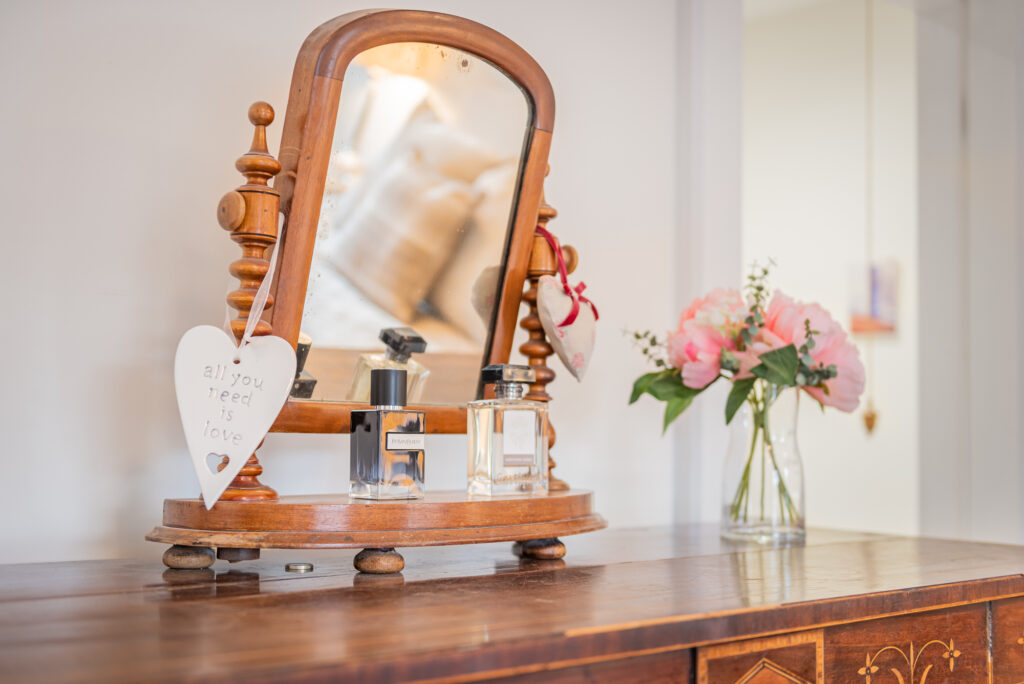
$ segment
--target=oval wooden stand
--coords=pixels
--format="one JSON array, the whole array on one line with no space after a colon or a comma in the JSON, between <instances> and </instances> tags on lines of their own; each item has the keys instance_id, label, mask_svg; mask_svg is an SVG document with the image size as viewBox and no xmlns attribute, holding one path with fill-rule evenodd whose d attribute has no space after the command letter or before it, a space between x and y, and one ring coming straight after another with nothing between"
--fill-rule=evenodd
<instances>
[{"instance_id":1,"label":"oval wooden stand","mask_svg":"<svg viewBox=\"0 0 1024 684\"><path fill-rule=\"evenodd\" d=\"M345 495L289 496L270 501L220 501L208 512L200 499L168 499L164 501L163 523L148 534L147 540L188 547L215 547L222 550L273 548L296 549L361 548L375 549L509 541L550 540L555 543L558 537L605 528L607 522L592 509L592 492L580 490L564 490L537 497L503 497L471 498L463 491L429 492L425 499L388 501L351 500Z\"/></svg>"}]
</instances>

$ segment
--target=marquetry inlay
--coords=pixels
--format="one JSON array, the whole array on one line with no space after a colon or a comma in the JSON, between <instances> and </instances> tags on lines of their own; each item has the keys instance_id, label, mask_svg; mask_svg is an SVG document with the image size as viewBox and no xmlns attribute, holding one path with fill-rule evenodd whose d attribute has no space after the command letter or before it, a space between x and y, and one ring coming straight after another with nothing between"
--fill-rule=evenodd
<instances>
[{"instance_id":1,"label":"marquetry inlay","mask_svg":"<svg viewBox=\"0 0 1024 684\"><path fill-rule=\"evenodd\" d=\"M754 639L698 648L698 666L697 671L699 684L823 684L823 634L821 630Z\"/></svg>"},{"instance_id":2,"label":"marquetry inlay","mask_svg":"<svg viewBox=\"0 0 1024 684\"><path fill-rule=\"evenodd\" d=\"M810 681L790 671L766 658L762 658L759 662L740 678L735 684L812 684Z\"/></svg>"},{"instance_id":3,"label":"marquetry inlay","mask_svg":"<svg viewBox=\"0 0 1024 684\"><path fill-rule=\"evenodd\" d=\"M921 672L920 680L916 679L918 665L921 657L929 647L936 645L942 648L942 657L948 665L949 671L954 672L956 660L962 653L955 648L954 639L947 641L935 640L929 641L916 651L913 642L909 647L909 653L898 647L892 645L882 648L873 655L868 652L865 656L865 665L856 672L865 678L865 684L870 684L872 677L881 671L881 666L875 663L884 654L898 654L902 659L902 663L897 659L898 667L889 666L889 670L900 684L925 684L929 674L936 663L928 663ZM901 667L905 664L907 668L905 680ZM936 649L931 650L938 653Z\"/></svg>"}]
</instances>

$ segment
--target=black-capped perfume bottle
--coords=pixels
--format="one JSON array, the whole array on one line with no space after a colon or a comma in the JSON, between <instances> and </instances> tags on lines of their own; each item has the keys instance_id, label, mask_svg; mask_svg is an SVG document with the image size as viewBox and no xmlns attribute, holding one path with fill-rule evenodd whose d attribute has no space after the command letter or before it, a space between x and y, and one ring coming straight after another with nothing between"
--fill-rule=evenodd
<instances>
[{"instance_id":1,"label":"black-capped perfume bottle","mask_svg":"<svg viewBox=\"0 0 1024 684\"><path fill-rule=\"evenodd\" d=\"M307 399L311 398L317 381L309 372L305 370L304 366L312 345L312 339L307 335L300 331L297 341L296 350L296 372L290 396L294 398Z\"/></svg>"},{"instance_id":2,"label":"black-capped perfume bottle","mask_svg":"<svg viewBox=\"0 0 1024 684\"><path fill-rule=\"evenodd\" d=\"M528 366L499 364L485 367L482 372L483 383L494 385L494 398L475 401L467 403L468 461L468 491L470 495L496 496L501 495L540 495L548 493L548 467L547 406L543 403L524 399L526 385L535 380L535 371Z\"/></svg>"},{"instance_id":3,"label":"black-capped perfume bottle","mask_svg":"<svg viewBox=\"0 0 1024 684\"><path fill-rule=\"evenodd\" d=\"M397 369L373 369L370 374L370 401L374 408L367 410L352 410L351 416L350 463L350 497L365 499L415 499L424 497L425 424L423 411L406 410L406 371Z\"/></svg>"}]
</instances>

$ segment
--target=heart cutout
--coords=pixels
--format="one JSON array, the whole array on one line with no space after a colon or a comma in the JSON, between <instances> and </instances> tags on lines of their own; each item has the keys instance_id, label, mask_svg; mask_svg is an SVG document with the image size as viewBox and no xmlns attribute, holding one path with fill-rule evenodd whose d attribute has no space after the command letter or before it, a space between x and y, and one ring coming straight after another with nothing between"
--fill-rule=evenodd
<instances>
[{"instance_id":1,"label":"heart cutout","mask_svg":"<svg viewBox=\"0 0 1024 684\"><path fill-rule=\"evenodd\" d=\"M226 456L226 454L219 454L210 452L206 457L206 466L211 475L217 475L219 465Z\"/></svg>"},{"instance_id":2,"label":"heart cutout","mask_svg":"<svg viewBox=\"0 0 1024 684\"><path fill-rule=\"evenodd\" d=\"M284 340L275 336L254 337L241 348L236 347L234 338L219 328L211 326L197 326L186 332L179 343L175 358L175 384L179 408L188 448L207 509L211 509L266 435L288 397L295 374L296 360L294 349ZM228 459L227 466L218 472L216 468L225 455Z\"/></svg>"},{"instance_id":3,"label":"heart cutout","mask_svg":"<svg viewBox=\"0 0 1024 684\"><path fill-rule=\"evenodd\" d=\"M542 276L538 282L537 307L539 317L549 342L566 368L577 380L581 380L586 371L593 353L596 337L596 318L592 307L584 303L580 304L577 317L571 324L564 326L557 325L566 319L573 307L573 300L566 292L561 282L553 276Z\"/></svg>"}]
</instances>

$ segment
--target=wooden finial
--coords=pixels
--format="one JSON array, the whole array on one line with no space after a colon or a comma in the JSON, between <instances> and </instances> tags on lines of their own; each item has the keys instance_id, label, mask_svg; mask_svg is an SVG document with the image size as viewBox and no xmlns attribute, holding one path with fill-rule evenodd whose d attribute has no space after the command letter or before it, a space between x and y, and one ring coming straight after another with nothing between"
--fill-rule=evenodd
<instances>
[{"instance_id":1,"label":"wooden finial","mask_svg":"<svg viewBox=\"0 0 1024 684\"><path fill-rule=\"evenodd\" d=\"M225 229L231 231L231 239L240 245L243 256L229 265L229 272L239 280L239 287L227 295L227 303L238 312L229 325L239 341L243 335L256 293L270 267L266 254L278 239L279 194L267 184L281 169L281 164L267 151L266 128L274 119L274 110L267 102L256 102L248 109L248 117L255 129L250 150L236 161L235 168L245 176L246 183L225 195L218 204L217 215L218 223ZM225 500L269 500L278 498L275 491L259 482L258 477L263 471L254 452L221 497ZM273 331L267 320L259 320L253 335L267 335ZM273 296L267 298L265 311L270 310L273 305Z\"/></svg>"},{"instance_id":2,"label":"wooden finial","mask_svg":"<svg viewBox=\"0 0 1024 684\"><path fill-rule=\"evenodd\" d=\"M218 206L218 221L223 228L232 231L232 239L242 247L242 258L232 263L228 270L240 281L239 288L226 296L230 306L238 311L237 317L231 321L231 329L239 340L244 331L255 294L269 268L265 253L277 240L279 204L279 194L267 184L281 169L280 163L267 151L266 128L274 119L274 109L267 102L256 102L248 109L248 119L255 128L250 149L236 161L235 168L245 176L246 184L226 194ZM254 335L266 335L272 333L271 326L264 319L257 324ZM273 305L273 298L269 297L264 310L269 310Z\"/></svg>"},{"instance_id":3,"label":"wooden finial","mask_svg":"<svg viewBox=\"0 0 1024 684\"><path fill-rule=\"evenodd\" d=\"M540 234L534 233L534 240L527 272L528 289L523 295L523 301L529 306L529 311L520 322L520 327L528 332L529 339L521 345L520 352L528 358L528 363L534 370L536 374L535 382L530 385L526 399L548 402L551 398L544 387L555 378L555 372L546 365L546 359L555 352L547 340L537 310L538 282L543 275L553 275L557 273L557 262L554 254L547 242ZM542 196L542 202L538 216L538 224L545 228L549 220L557 215L557 211L545 203Z\"/></svg>"},{"instance_id":4,"label":"wooden finial","mask_svg":"<svg viewBox=\"0 0 1024 684\"><path fill-rule=\"evenodd\" d=\"M282 170L280 162L270 155L267 148L266 135L266 128L274 119L274 110L270 104L260 101L251 105L248 111L248 118L255 128L250 150L236 161L236 169L246 177L248 185L267 186L269 180Z\"/></svg>"},{"instance_id":5,"label":"wooden finial","mask_svg":"<svg viewBox=\"0 0 1024 684\"><path fill-rule=\"evenodd\" d=\"M543 236L536 232L527 273L529 287L523 295L523 300L530 308L520 322L520 327L528 332L529 339L520 346L520 350L536 373L535 381L530 387L526 399L549 402L551 398L545 388L555 377L555 371L546 365L546 361L555 351L546 338L537 308L538 286L539 279L546 275L555 275L558 271L556 255ZM548 427L549 459L549 491L567 490L569 485L552 474L556 464L550 452L556 441L556 431L549 420ZM557 216L558 212L546 203L543 194L538 214L538 224L545 229L549 221ZM576 261L575 250L571 250L572 260ZM563 252L569 259L569 254L564 247Z\"/></svg>"}]
</instances>

